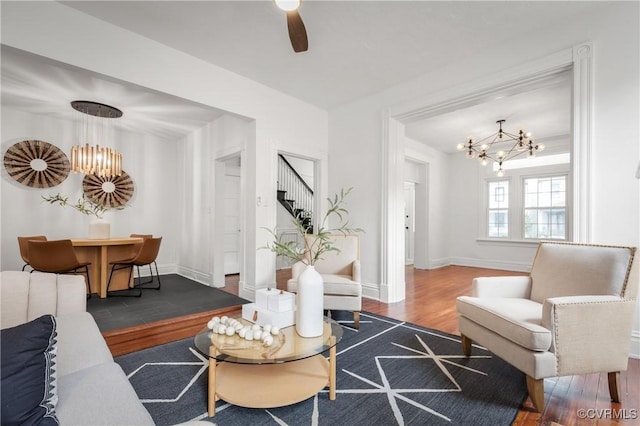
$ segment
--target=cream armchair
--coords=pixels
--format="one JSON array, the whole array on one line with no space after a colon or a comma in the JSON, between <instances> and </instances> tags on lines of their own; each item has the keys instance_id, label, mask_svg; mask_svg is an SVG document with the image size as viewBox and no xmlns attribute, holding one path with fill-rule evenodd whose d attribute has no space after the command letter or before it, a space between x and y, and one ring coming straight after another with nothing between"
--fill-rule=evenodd
<instances>
[{"instance_id":1,"label":"cream armchair","mask_svg":"<svg viewBox=\"0 0 640 426\"><path fill-rule=\"evenodd\" d=\"M334 245L341 251L337 252L333 251L324 253L321 258L315 264L315 268L322 275L324 286L324 309L352 311L354 316L354 326L359 329L359 314L361 310L362 298L361 279L359 253L359 237L355 235L331 235ZM292 278L288 280L287 287L288 292L297 293L298 277L304 270L306 266L303 262L297 262L292 267ZM306 239L313 239L314 235L307 235Z\"/></svg>"},{"instance_id":2,"label":"cream armchair","mask_svg":"<svg viewBox=\"0 0 640 426\"><path fill-rule=\"evenodd\" d=\"M619 373L627 368L638 283L638 267L633 262L636 248L564 243L541 242L538 247L530 276L479 278L473 279L472 296L460 296L456 302L464 355L470 356L473 341L485 347L526 374L528 392L534 407L540 412L544 407L543 379L549 377L608 372L610 397L619 403L620 391Z\"/></svg>"}]
</instances>

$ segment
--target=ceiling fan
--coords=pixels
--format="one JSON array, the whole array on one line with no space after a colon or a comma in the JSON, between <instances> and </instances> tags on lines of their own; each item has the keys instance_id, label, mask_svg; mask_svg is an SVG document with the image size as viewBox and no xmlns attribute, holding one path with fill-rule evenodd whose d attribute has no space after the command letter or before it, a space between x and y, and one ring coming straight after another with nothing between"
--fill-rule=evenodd
<instances>
[{"instance_id":1,"label":"ceiling fan","mask_svg":"<svg viewBox=\"0 0 640 426\"><path fill-rule=\"evenodd\" d=\"M286 12L289 37L293 48L296 53L303 52L308 50L308 40L305 26L298 11L301 1L302 0L273 0L278 7Z\"/></svg>"}]
</instances>

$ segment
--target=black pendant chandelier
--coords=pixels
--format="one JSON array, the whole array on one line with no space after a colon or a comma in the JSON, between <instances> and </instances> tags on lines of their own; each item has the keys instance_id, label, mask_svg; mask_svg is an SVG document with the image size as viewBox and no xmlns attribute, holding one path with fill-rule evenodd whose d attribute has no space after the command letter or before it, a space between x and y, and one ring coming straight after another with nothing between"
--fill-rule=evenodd
<instances>
[{"instance_id":1,"label":"black pendant chandelier","mask_svg":"<svg viewBox=\"0 0 640 426\"><path fill-rule=\"evenodd\" d=\"M483 166L493 162L498 164L497 176L504 176L504 170L502 164L506 161L525 154L530 157L534 157L536 153L544 149L544 145L535 143L530 133L519 130L519 134L514 134L504 131L502 125L507 121L503 119L496 121L499 126L499 130L495 133L477 141L471 138L465 143L458 144L457 149L465 152L467 158L473 159L477 157Z\"/></svg>"}]
</instances>

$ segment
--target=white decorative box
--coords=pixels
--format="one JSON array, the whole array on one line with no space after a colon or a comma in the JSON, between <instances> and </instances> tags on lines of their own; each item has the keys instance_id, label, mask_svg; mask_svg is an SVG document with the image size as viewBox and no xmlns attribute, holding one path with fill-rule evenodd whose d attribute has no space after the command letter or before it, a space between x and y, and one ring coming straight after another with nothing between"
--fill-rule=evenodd
<instances>
[{"instance_id":1,"label":"white decorative box","mask_svg":"<svg viewBox=\"0 0 640 426\"><path fill-rule=\"evenodd\" d=\"M246 320L263 326L268 324L282 328L288 327L295 324L295 310L292 310L280 312L271 311L267 309L260 307L255 303L250 303L242 305L242 317Z\"/></svg>"},{"instance_id":2,"label":"white decorative box","mask_svg":"<svg viewBox=\"0 0 640 426\"><path fill-rule=\"evenodd\" d=\"M261 308L268 309L268 296L273 293L277 292L278 290L274 288L262 288L264 289L260 289L256 290L255 304L259 307Z\"/></svg>"},{"instance_id":3,"label":"white decorative box","mask_svg":"<svg viewBox=\"0 0 640 426\"><path fill-rule=\"evenodd\" d=\"M295 310L295 294L274 288L269 288L265 289L256 290L256 305L261 308L276 312L283 312Z\"/></svg>"}]
</instances>

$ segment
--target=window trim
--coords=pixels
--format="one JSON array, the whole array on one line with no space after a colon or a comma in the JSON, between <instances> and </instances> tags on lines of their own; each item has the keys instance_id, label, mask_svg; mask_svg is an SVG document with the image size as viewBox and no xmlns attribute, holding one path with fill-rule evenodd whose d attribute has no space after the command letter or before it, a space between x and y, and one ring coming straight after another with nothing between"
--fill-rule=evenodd
<instances>
[{"instance_id":1,"label":"window trim","mask_svg":"<svg viewBox=\"0 0 640 426\"><path fill-rule=\"evenodd\" d=\"M545 239L524 238L524 179L529 178L541 178L555 176L565 176L566 187L565 240L554 239L554 241L573 241L573 183L571 169L571 164L561 164L559 165L552 165L508 170L505 176L499 177L488 167L485 172L484 179L480 179L479 220L478 226L479 236L475 241L482 244L488 244L525 246L536 245ZM509 237L488 237L488 210L489 182L502 181L509 181L509 226L508 231Z\"/></svg>"},{"instance_id":2,"label":"window trim","mask_svg":"<svg viewBox=\"0 0 640 426\"><path fill-rule=\"evenodd\" d=\"M521 213L520 231L522 240L527 241L532 241L537 242L545 240L550 240L562 242L569 241L570 226L569 228L570 219L569 202L570 204L569 191L569 171L565 173L552 173L536 174L532 176L525 175L521 176L521 188L522 200L520 213ZM565 177L565 203L564 207L565 213L565 231L563 239L553 238L529 238L525 236L525 216L526 212L525 203L525 181L528 179L554 178L555 177Z\"/></svg>"}]
</instances>

